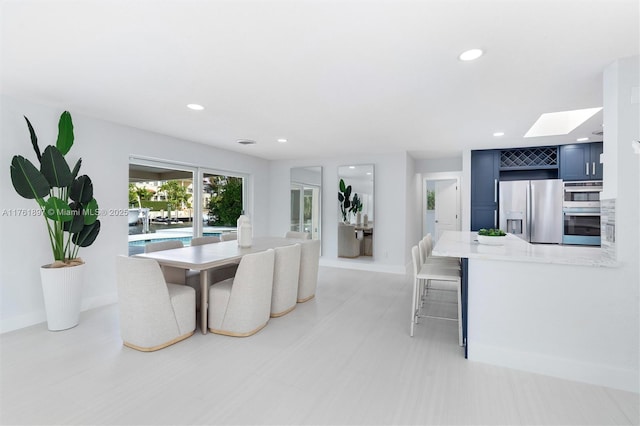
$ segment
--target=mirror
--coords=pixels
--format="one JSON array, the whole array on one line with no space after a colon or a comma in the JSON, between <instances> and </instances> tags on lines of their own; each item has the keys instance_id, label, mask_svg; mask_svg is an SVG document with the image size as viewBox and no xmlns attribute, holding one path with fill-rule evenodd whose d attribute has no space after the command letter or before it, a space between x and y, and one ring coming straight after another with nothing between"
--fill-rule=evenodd
<instances>
[{"instance_id":1,"label":"mirror","mask_svg":"<svg viewBox=\"0 0 640 426\"><path fill-rule=\"evenodd\" d=\"M290 231L305 232L311 234L311 239L321 239L321 217L322 169L319 165L312 167L303 167L291 168L290 175L291 194L290 227Z\"/></svg>"},{"instance_id":2,"label":"mirror","mask_svg":"<svg viewBox=\"0 0 640 426\"><path fill-rule=\"evenodd\" d=\"M338 240L338 257L351 258L356 258L364 256L373 256L374 210L374 167L371 163L367 165L354 165L342 166L338 168L338 203L339 207Z\"/></svg>"}]
</instances>

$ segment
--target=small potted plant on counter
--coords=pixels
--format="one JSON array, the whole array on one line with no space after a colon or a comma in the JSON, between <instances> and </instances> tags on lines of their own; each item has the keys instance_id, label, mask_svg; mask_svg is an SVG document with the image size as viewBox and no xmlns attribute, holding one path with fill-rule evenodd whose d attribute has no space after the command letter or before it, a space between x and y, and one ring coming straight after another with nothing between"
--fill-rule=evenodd
<instances>
[{"instance_id":1,"label":"small potted plant on counter","mask_svg":"<svg viewBox=\"0 0 640 426\"><path fill-rule=\"evenodd\" d=\"M10 170L13 187L20 196L35 200L45 221L53 256L54 262L40 268L47 320L49 330L62 330L71 328L78 324L79 319L84 262L78 255L80 247L87 247L94 242L100 230L100 223L98 219L98 205L93 195L93 183L87 175L78 176L82 159L78 159L72 170L64 159L74 143L73 125L70 113L66 111L60 117L58 128L59 130L56 145L48 145L41 154L36 134L29 120L25 117L33 148L39 164L39 169L29 160L17 154L12 159Z\"/></svg>"},{"instance_id":2,"label":"small potted plant on counter","mask_svg":"<svg viewBox=\"0 0 640 426\"><path fill-rule=\"evenodd\" d=\"M506 233L499 229L487 229L483 228L478 231L478 241L480 244L493 245L503 245L506 238Z\"/></svg>"}]
</instances>

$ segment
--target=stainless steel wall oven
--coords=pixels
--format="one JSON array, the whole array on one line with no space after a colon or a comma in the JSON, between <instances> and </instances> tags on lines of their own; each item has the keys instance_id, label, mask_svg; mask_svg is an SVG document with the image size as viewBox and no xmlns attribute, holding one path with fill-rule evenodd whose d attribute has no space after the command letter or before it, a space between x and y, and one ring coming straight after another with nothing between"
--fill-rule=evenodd
<instances>
[{"instance_id":1,"label":"stainless steel wall oven","mask_svg":"<svg viewBox=\"0 0 640 426\"><path fill-rule=\"evenodd\" d=\"M563 244L600 245L601 239L600 208L600 194L602 190L602 181L587 181L585 182L564 182L563 221Z\"/></svg>"}]
</instances>

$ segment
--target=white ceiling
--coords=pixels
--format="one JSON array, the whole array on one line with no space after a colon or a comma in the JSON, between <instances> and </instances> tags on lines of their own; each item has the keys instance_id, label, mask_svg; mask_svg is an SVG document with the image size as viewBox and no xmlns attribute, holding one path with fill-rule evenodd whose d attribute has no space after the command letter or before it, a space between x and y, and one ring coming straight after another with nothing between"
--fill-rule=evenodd
<instances>
[{"instance_id":1,"label":"white ceiling","mask_svg":"<svg viewBox=\"0 0 640 426\"><path fill-rule=\"evenodd\" d=\"M415 158L435 158L459 155L463 149L567 143L601 128L602 112L565 137L522 138L541 113L602 106L602 70L616 58L639 54L640 6L638 0L510 0L386 1L344 0L180 1L104 0L48 1L18 0L1 2L1 89L3 94L147 130L270 159L332 157L363 152L374 153L409 151ZM475 46L485 49L486 55L471 64L457 60L458 53ZM199 113L185 108L186 103L200 103L207 108ZM244 138L256 140L257 145L241 146L235 141ZM505 131L502 138L492 137L494 131ZM288 143L279 144L277 138L288 138Z\"/></svg>"}]
</instances>

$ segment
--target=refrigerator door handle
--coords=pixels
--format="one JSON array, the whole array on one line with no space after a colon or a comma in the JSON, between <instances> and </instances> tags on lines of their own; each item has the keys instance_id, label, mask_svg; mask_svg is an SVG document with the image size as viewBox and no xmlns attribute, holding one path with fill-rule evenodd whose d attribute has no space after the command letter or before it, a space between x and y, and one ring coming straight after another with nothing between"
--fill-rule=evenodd
<instances>
[{"instance_id":1,"label":"refrigerator door handle","mask_svg":"<svg viewBox=\"0 0 640 426\"><path fill-rule=\"evenodd\" d=\"M585 164L586 168L585 173L588 177L589 174L589 165L587 161Z\"/></svg>"},{"instance_id":2,"label":"refrigerator door handle","mask_svg":"<svg viewBox=\"0 0 640 426\"><path fill-rule=\"evenodd\" d=\"M596 171L596 163L594 162L592 162L592 173L595 177Z\"/></svg>"},{"instance_id":3,"label":"refrigerator door handle","mask_svg":"<svg viewBox=\"0 0 640 426\"><path fill-rule=\"evenodd\" d=\"M530 188L530 194L529 198L530 202L530 237L529 241L533 241L533 237L535 230L535 185L531 181Z\"/></svg>"},{"instance_id":4,"label":"refrigerator door handle","mask_svg":"<svg viewBox=\"0 0 640 426\"><path fill-rule=\"evenodd\" d=\"M494 209L494 229L497 229L498 228L497 221L497 211L498 210Z\"/></svg>"},{"instance_id":5,"label":"refrigerator door handle","mask_svg":"<svg viewBox=\"0 0 640 426\"><path fill-rule=\"evenodd\" d=\"M494 179L494 203L497 203L497 195L498 189L497 191L498 185L498 180L496 179Z\"/></svg>"}]
</instances>

